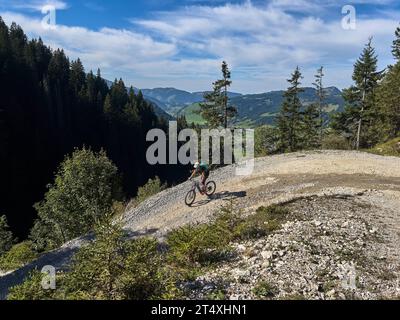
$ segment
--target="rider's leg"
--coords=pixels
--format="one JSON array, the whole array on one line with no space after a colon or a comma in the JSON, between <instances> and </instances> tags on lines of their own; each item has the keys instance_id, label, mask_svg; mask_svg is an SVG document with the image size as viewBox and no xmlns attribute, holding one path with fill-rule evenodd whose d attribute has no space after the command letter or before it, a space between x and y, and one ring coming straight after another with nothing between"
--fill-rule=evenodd
<instances>
[{"instance_id":1,"label":"rider's leg","mask_svg":"<svg viewBox=\"0 0 400 320\"><path fill-rule=\"evenodd\" d=\"M206 173L202 173L201 180L201 189L203 193L205 192L206 188L206 182L207 178L205 174Z\"/></svg>"}]
</instances>

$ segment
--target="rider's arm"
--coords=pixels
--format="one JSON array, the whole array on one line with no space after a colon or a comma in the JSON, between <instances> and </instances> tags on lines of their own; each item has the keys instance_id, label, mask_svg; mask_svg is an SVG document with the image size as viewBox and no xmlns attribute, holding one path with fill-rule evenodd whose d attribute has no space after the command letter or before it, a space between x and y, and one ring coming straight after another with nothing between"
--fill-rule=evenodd
<instances>
[{"instance_id":1,"label":"rider's arm","mask_svg":"<svg viewBox=\"0 0 400 320\"><path fill-rule=\"evenodd\" d=\"M197 170L193 170L193 171L190 177L189 178L190 181L195 175Z\"/></svg>"}]
</instances>

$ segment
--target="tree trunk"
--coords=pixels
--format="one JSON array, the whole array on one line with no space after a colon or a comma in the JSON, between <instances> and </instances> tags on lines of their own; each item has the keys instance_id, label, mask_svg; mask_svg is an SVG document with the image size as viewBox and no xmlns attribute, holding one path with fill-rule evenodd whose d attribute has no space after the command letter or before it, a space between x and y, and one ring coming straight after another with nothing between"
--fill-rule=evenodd
<instances>
[{"instance_id":1,"label":"tree trunk","mask_svg":"<svg viewBox=\"0 0 400 320\"><path fill-rule=\"evenodd\" d=\"M356 150L358 151L360 147L360 139L362 123L362 115L364 110L365 102L365 90L363 90L362 103L362 107L360 111L360 117L358 125L357 135L356 146Z\"/></svg>"}]
</instances>

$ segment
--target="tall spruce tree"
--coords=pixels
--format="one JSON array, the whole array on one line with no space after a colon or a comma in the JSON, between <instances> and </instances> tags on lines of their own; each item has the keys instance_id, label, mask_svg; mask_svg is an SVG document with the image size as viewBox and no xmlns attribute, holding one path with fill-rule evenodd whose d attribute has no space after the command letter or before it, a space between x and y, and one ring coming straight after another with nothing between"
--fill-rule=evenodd
<instances>
[{"instance_id":1,"label":"tall spruce tree","mask_svg":"<svg viewBox=\"0 0 400 320\"><path fill-rule=\"evenodd\" d=\"M321 138L322 136L320 132L321 125L320 124L320 111L319 107L317 103L312 103L307 106L304 110L302 116L302 147L306 149L314 149L320 147L321 143Z\"/></svg>"},{"instance_id":2,"label":"tall spruce tree","mask_svg":"<svg viewBox=\"0 0 400 320\"><path fill-rule=\"evenodd\" d=\"M343 96L347 104L344 112L335 116L332 125L334 129L345 132L352 141L354 146L357 150L361 147L368 147L379 141L379 130L376 122L379 118L378 109L376 103L376 91L379 81L382 79L383 71L377 71L378 58L372 45L372 38L370 38L361 55L354 65L353 77L354 85L343 91Z\"/></svg>"},{"instance_id":3,"label":"tall spruce tree","mask_svg":"<svg viewBox=\"0 0 400 320\"><path fill-rule=\"evenodd\" d=\"M221 127L228 128L229 120L233 118L237 114L237 109L233 106L229 105L228 89L232 83L231 78L231 73L226 62L223 60L221 69L222 71L222 79L218 80L213 83L213 91L205 94L204 97L205 102L200 104L200 113L207 122L210 127L214 128Z\"/></svg>"},{"instance_id":4,"label":"tall spruce tree","mask_svg":"<svg viewBox=\"0 0 400 320\"><path fill-rule=\"evenodd\" d=\"M392 53L396 60L399 61L400 61L400 26L396 29L395 34L396 39L393 42L392 49Z\"/></svg>"},{"instance_id":5,"label":"tall spruce tree","mask_svg":"<svg viewBox=\"0 0 400 320\"><path fill-rule=\"evenodd\" d=\"M324 75L323 66L322 66L317 70L317 74L315 76L315 81L313 84L316 90L317 100L318 121L319 122L315 124L318 126L319 144L321 144L323 134L324 126L324 116L323 112L325 105L325 97L326 99L325 89L323 85L323 79Z\"/></svg>"},{"instance_id":6,"label":"tall spruce tree","mask_svg":"<svg viewBox=\"0 0 400 320\"><path fill-rule=\"evenodd\" d=\"M277 126L279 130L279 143L281 151L287 152L285 151L293 152L301 148L302 122L302 105L299 96L300 93L304 91L300 86L302 77L299 67L297 67L288 80L290 86L284 94L284 101L277 119Z\"/></svg>"},{"instance_id":7,"label":"tall spruce tree","mask_svg":"<svg viewBox=\"0 0 400 320\"><path fill-rule=\"evenodd\" d=\"M14 241L12 233L9 229L6 216L1 216L0 214L0 256L1 256L10 249Z\"/></svg>"}]
</instances>

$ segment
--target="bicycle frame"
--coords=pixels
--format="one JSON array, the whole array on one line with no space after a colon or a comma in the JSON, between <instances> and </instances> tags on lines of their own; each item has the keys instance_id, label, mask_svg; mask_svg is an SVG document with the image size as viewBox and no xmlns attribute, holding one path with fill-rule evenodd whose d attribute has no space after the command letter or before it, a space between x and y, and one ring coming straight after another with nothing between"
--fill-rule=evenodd
<instances>
[{"instance_id":1,"label":"bicycle frame","mask_svg":"<svg viewBox=\"0 0 400 320\"><path fill-rule=\"evenodd\" d=\"M194 191L196 191L196 188L200 194L201 193L200 182L198 181L193 181L193 185L191 190Z\"/></svg>"}]
</instances>

